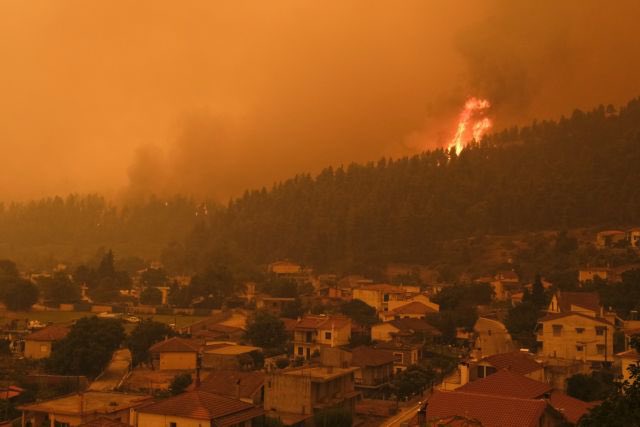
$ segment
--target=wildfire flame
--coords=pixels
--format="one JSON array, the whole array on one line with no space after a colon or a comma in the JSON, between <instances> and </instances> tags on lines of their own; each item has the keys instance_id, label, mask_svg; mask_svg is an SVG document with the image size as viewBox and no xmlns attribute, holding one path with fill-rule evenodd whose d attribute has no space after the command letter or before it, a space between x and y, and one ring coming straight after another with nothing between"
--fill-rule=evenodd
<instances>
[{"instance_id":1,"label":"wildfire flame","mask_svg":"<svg viewBox=\"0 0 640 427\"><path fill-rule=\"evenodd\" d=\"M487 109L491 106L489 100L472 97L465 102L464 108L459 118L455 135L448 146L448 150L454 148L457 155L464 149L465 143L471 139L480 141L482 137L492 126L492 120L486 116Z\"/></svg>"}]
</instances>

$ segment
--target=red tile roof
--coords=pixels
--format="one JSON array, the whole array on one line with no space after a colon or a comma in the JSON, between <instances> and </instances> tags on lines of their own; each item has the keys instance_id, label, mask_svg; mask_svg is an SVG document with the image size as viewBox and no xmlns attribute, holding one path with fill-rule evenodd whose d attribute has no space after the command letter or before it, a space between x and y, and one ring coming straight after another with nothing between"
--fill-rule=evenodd
<instances>
[{"instance_id":1,"label":"red tile roof","mask_svg":"<svg viewBox=\"0 0 640 427\"><path fill-rule=\"evenodd\" d=\"M571 316L576 316L580 317L611 326L615 326L607 320L603 318L599 317L594 317L586 315L581 313L575 312L566 312L564 313L556 313L548 314L537 321L540 322L544 322L551 321Z\"/></svg>"},{"instance_id":2,"label":"red tile roof","mask_svg":"<svg viewBox=\"0 0 640 427\"><path fill-rule=\"evenodd\" d=\"M599 405L595 402L584 402L569 396L562 392L558 391L553 391L548 401L550 405L564 416L570 423L577 424L578 420L592 408Z\"/></svg>"},{"instance_id":3,"label":"red tile roof","mask_svg":"<svg viewBox=\"0 0 640 427\"><path fill-rule=\"evenodd\" d=\"M66 337L69 333L70 329L66 327L52 325L44 328L38 331L32 333L25 338L25 340L30 341L51 341L51 342L60 340Z\"/></svg>"},{"instance_id":4,"label":"red tile roof","mask_svg":"<svg viewBox=\"0 0 640 427\"><path fill-rule=\"evenodd\" d=\"M572 305L578 306L596 312L594 313L599 313L601 305L598 293L594 292L574 292L558 291L556 295L558 299L558 304L561 312L570 312Z\"/></svg>"},{"instance_id":5,"label":"red tile roof","mask_svg":"<svg viewBox=\"0 0 640 427\"><path fill-rule=\"evenodd\" d=\"M194 390L183 393L138 409L137 411L141 413L157 414L196 419L207 420L214 420L234 414L239 416L237 422L251 419L256 408L254 405L235 399L199 390Z\"/></svg>"},{"instance_id":6,"label":"red tile roof","mask_svg":"<svg viewBox=\"0 0 640 427\"><path fill-rule=\"evenodd\" d=\"M360 346L352 350L352 358L351 365L360 367L371 366L379 366L387 364L393 364L394 360L394 356L391 351L379 350L364 346Z\"/></svg>"},{"instance_id":7,"label":"red tile roof","mask_svg":"<svg viewBox=\"0 0 640 427\"><path fill-rule=\"evenodd\" d=\"M455 390L461 392L496 395L526 399L542 398L545 393L551 392L552 388L549 384L531 379L519 374L503 369L485 378L471 382Z\"/></svg>"},{"instance_id":8,"label":"red tile roof","mask_svg":"<svg viewBox=\"0 0 640 427\"><path fill-rule=\"evenodd\" d=\"M129 427L130 425L126 423L105 417L100 417L93 420L79 425L78 427Z\"/></svg>"},{"instance_id":9,"label":"red tile roof","mask_svg":"<svg viewBox=\"0 0 640 427\"><path fill-rule=\"evenodd\" d=\"M498 370L506 369L521 375L525 375L543 368L542 364L537 362L532 355L519 351L515 351L511 352L497 354L483 358L482 361L485 361Z\"/></svg>"},{"instance_id":10,"label":"red tile roof","mask_svg":"<svg viewBox=\"0 0 640 427\"><path fill-rule=\"evenodd\" d=\"M175 352L187 352L191 353L200 351L201 345L199 341L177 337L173 337L166 340L155 344L148 350L152 353Z\"/></svg>"},{"instance_id":11,"label":"red tile roof","mask_svg":"<svg viewBox=\"0 0 640 427\"><path fill-rule=\"evenodd\" d=\"M396 314L412 314L425 315L431 313L436 313L437 311L418 301L414 301L396 308L392 312Z\"/></svg>"},{"instance_id":12,"label":"red tile roof","mask_svg":"<svg viewBox=\"0 0 640 427\"><path fill-rule=\"evenodd\" d=\"M251 398L253 395L264 383L265 373L258 371L247 371L220 370L212 372L204 379L198 389L204 391L230 397L243 398Z\"/></svg>"},{"instance_id":13,"label":"red tile roof","mask_svg":"<svg viewBox=\"0 0 640 427\"><path fill-rule=\"evenodd\" d=\"M323 329L340 328L345 326L351 323L351 319L347 317L337 316L313 316L309 315L304 317L297 321L294 329L299 329L314 330Z\"/></svg>"},{"instance_id":14,"label":"red tile roof","mask_svg":"<svg viewBox=\"0 0 640 427\"><path fill-rule=\"evenodd\" d=\"M407 318L403 319L399 319L393 320L389 323L401 331L422 332L431 335L436 336L440 336L441 332L436 328L431 325L422 319L416 319Z\"/></svg>"},{"instance_id":15,"label":"red tile roof","mask_svg":"<svg viewBox=\"0 0 640 427\"><path fill-rule=\"evenodd\" d=\"M428 399L427 418L433 420L459 416L478 420L485 427L537 427L547 405L544 400L522 399L501 396L472 393L437 391Z\"/></svg>"}]
</instances>

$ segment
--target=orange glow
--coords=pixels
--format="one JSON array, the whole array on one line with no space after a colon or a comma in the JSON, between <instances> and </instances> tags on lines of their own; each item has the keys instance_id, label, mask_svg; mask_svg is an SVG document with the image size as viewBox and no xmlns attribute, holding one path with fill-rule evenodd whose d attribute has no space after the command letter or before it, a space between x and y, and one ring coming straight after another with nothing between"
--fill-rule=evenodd
<instances>
[{"instance_id":1,"label":"orange glow","mask_svg":"<svg viewBox=\"0 0 640 427\"><path fill-rule=\"evenodd\" d=\"M480 141L482 137L492 126L492 122L490 118L486 117L486 114L491 105L488 100L471 97L465 103L464 108L460 115L457 126L455 135L448 146L448 150L455 148L456 154L459 154L464 148L466 142L472 140Z\"/></svg>"}]
</instances>

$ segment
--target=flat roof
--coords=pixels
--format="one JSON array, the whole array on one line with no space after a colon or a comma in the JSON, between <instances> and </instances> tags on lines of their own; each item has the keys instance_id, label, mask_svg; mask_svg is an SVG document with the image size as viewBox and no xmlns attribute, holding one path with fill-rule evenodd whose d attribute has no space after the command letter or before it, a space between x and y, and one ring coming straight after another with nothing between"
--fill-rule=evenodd
<instances>
[{"instance_id":1,"label":"flat roof","mask_svg":"<svg viewBox=\"0 0 640 427\"><path fill-rule=\"evenodd\" d=\"M231 355L235 355L253 352L254 351L261 351L261 348L257 347L248 346L240 345L230 345L228 346L224 346L222 347L205 350L205 354L210 354Z\"/></svg>"},{"instance_id":2,"label":"flat roof","mask_svg":"<svg viewBox=\"0 0 640 427\"><path fill-rule=\"evenodd\" d=\"M80 415L80 410L82 404L82 414L93 413L101 413L105 414L114 412L129 408L150 400L152 396L104 392L97 392L92 391L81 394L73 394L41 402L19 406L17 409L25 411L71 415Z\"/></svg>"},{"instance_id":3,"label":"flat roof","mask_svg":"<svg viewBox=\"0 0 640 427\"><path fill-rule=\"evenodd\" d=\"M288 370L280 371L279 374L294 376L302 376L311 377L312 380L317 381L325 381L340 377L351 373L359 369L358 367L343 368L320 366L313 367L308 367L296 368Z\"/></svg>"}]
</instances>

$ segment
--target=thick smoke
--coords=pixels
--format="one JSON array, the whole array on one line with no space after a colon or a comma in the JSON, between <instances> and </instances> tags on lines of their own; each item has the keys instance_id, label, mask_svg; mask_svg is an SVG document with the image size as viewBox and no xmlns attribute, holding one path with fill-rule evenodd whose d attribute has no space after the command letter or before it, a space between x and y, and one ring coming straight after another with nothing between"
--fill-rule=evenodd
<instances>
[{"instance_id":1,"label":"thick smoke","mask_svg":"<svg viewBox=\"0 0 640 427\"><path fill-rule=\"evenodd\" d=\"M491 113L497 128L570 113L574 107L587 108L599 103L620 104L640 93L640 34L634 29L640 13L640 2L627 0L606 4L598 0L555 2L494 0L373 2L362 0L334 2L283 0L268 2L191 0L177 3L169 0L50 1L4 2L0 16L0 94L0 149L4 154L0 171L0 198L5 200L77 191L113 191L124 188L127 195L182 192L224 200L250 187L260 187L299 172L314 172L325 166L410 154L449 143L460 108L468 96L487 97L493 105Z\"/></svg>"}]
</instances>

